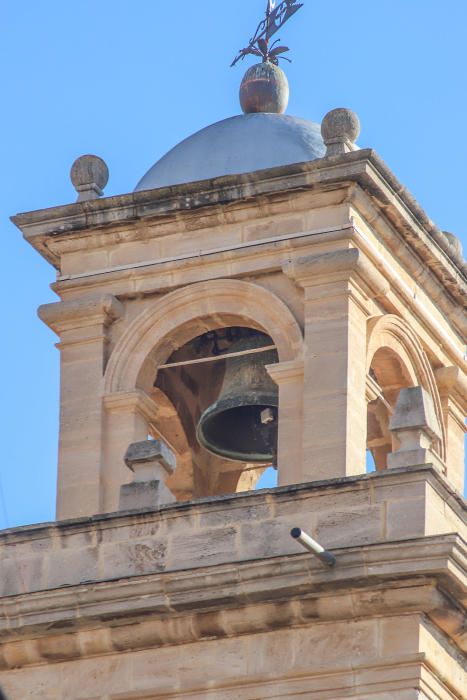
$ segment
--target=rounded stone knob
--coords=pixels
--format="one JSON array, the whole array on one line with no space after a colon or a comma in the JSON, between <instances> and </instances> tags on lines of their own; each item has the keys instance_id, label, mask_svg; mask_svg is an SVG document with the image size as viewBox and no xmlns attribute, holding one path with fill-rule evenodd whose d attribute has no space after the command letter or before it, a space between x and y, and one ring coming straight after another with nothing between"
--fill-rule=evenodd
<instances>
[{"instance_id":1,"label":"rounded stone knob","mask_svg":"<svg viewBox=\"0 0 467 700\"><path fill-rule=\"evenodd\" d=\"M247 70L240 86L240 101L242 109L246 114L251 113L273 113L280 114L284 113L287 107L289 99L289 86L287 78L281 68L269 62L264 62L252 66Z\"/></svg>"},{"instance_id":2,"label":"rounded stone knob","mask_svg":"<svg viewBox=\"0 0 467 700\"><path fill-rule=\"evenodd\" d=\"M358 116L351 110L344 108L338 108L329 112L324 118L321 125L321 131L324 142L328 148L328 156L351 151L360 133L360 122Z\"/></svg>"},{"instance_id":3,"label":"rounded stone knob","mask_svg":"<svg viewBox=\"0 0 467 700\"><path fill-rule=\"evenodd\" d=\"M109 178L109 170L104 160L97 156L93 155L84 155L75 160L70 171L70 177L73 185L79 194L78 201L91 200L102 196L103 190L107 183Z\"/></svg>"},{"instance_id":4,"label":"rounded stone knob","mask_svg":"<svg viewBox=\"0 0 467 700\"><path fill-rule=\"evenodd\" d=\"M454 253L454 256L460 260L463 260L463 248L461 240L458 237L451 233L446 231L442 231L444 235L447 240L450 250Z\"/></svg>"}]
</instances>

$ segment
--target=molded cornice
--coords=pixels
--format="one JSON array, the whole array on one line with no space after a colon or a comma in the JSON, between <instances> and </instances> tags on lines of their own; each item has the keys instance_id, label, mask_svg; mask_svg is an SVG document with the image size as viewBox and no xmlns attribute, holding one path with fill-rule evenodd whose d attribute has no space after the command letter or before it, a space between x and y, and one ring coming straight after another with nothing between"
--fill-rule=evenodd
<instances>
[{"instance_id":1,"label":"molded cornice","mask_svg":"<svg viewBox=\"0 0 467 700\"><path fill-rule=\"evenodd\" d=\"M443 233L432 222L407 189L397 179L380 157L370 148L337 156L240 175L222 177L217 179L134 193L36 211L15 216L11 219L21 230L28 241L55 267L60 268L59 255L51 250L47 242L52 238L88 233L105 235L110 228L125 226L129 237L128 225L139 220L178 217L182 228L183 217L202 209L216 208L221 216L225 205L247 204L256 198L313 189L325 188L355 181L370 195L376 206L391 222L414 249L422 253L427 266L444 283L447 279L453 294L463 301L467 295L467 266L453 251ZM135 227L134 236L141 237L140 227ZM213 225L218 225L218 217L213 217Z\"/></svg>"}]
</instances>

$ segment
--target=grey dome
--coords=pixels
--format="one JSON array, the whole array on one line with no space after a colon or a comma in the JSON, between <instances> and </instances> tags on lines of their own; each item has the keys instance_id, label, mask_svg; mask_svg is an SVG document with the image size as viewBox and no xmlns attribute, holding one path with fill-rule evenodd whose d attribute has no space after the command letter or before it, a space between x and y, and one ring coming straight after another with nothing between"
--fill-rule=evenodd
<instances>
[{"instance_id":1,"label":"grey dome","mask_svg":"<svg viewBox=\"0 0 467 700\"><path fill-rule=\"evenodd\" d=\"M321 135L320 126L306 120L286 115L265 113L253 113L233 117L213 124L192 135L177 145L157 162L138 183L135 191L146 190L229 175L240 174L285 165L313 160L323 157L326 151Z\"/></svg>"}]
</instances>

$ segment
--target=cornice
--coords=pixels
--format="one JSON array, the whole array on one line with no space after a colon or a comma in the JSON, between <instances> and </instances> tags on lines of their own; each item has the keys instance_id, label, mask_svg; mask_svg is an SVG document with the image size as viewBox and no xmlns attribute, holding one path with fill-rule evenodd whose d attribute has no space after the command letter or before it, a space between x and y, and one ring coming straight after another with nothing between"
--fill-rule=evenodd
<instances>
[{"instance_id":1,"label":"cornice","mask_svg":"<svg viewBox=\"0 0 467 700\"><path fill-rule=\"evenodd\" d=\"M53 647L56 661L105 653L192 642L301 626L311 623L418 612L425 615L457 645L462 646L463 614L459 604L467 593L462 577L462 558L465 553L465 543L455 534L404 541L336 550L337 564L334 570L325 569L310 555L300 554L179 572L159 574L74 586L0 600L0 664L8 668L12 658L14 667L30 665L49 662L47 649ZM84 652L79 635L96 629L92 651ZM57 638L68 640L61 655ZM17 654L19 645L23 645L22 655Z\"/></svg>"},{"instance_id":2,"label":"cornice","mask_svg":"<svg viewBox=\"0 0 467 700\"><path fill-rule=\"evenodd\" d=\"M454 294L458 292L464 300L466 295L467 271L466 263L454 254L442 232L436 227L410 193L397 179L380 157L372 149L364 149L339 156L329 157L306 163L297 164L240 175L222 177L211 180L134 193L68 205L17 215L11 219L22 231L28 241L52 264L59 268L59 258L47 247L47 238L80 234L91 231L105 235L106 230L141 220L183 216L208 207L223 207L227 205L248 203L256 198L288 192L342 185L347 182L357 182L370 196L381 211L401 232L410 245L422 252L427 265L440 280L449 280Z\"/></svg>"}]
</instances>

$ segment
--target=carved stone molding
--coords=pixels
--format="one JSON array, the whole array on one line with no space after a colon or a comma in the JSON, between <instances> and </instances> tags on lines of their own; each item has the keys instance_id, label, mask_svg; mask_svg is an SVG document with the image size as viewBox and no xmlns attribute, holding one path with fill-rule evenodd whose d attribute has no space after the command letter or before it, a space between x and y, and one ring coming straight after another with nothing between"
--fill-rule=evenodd
<instances>
[{"instance_id":1,"label":"carved stone molding","mask_svg":"<svg viewBox=\"0 0 467 700\"><path fill-rule=\"evenodd\" d=\"M370 298L384 297L389 291L389 284L383 276L361 251L357 248L348 248L312 256L307 256L290 260L283 265L283 270L286 275L298 283L301 287L307 288L323 284L330 280L334 281L340 279L354 279Z\"/></svg>"},{"instance_id":2,"label":"carved stone molding","mask_svg":"<svg viewBox=\"0 0 467 700\"><path fill-rule=\"evenodd\" d=\"M104 294L93 297L87 297L83 299L70 301L64 301L40 306L38 311L39 318L50 328L60 336L64 332L86 327L99 325L106 328L123 315L124 310L122 305L117 298L109 294Z\"/></svg>"},{"instance_id":3,"label":"carved stone molding","mask_svg":"<svg viewBox=\"0 0 467 700\"><path fill-rule=\"evenodd\" d=\"M102 654L145 649L289 628L311 624L353 620L358 609L367 617L423 613L460 648L466 645L462 638L463 615L453 602L452 593L462 589L460 563L464 544L455 534L436 537L337 550L339 564L332 578L313 558L301 553L292 559L281 557L193 571L178 572L177 576L161 574L73 587L9 598L2 600L0 632L2 639L0 659L3 668L17 668L49 662L52 654L55 662L96 656ZM50 629L50 610L56 626L56 632ZM93 644L86 644L89 635L93 635ZM96 620L101 627L96 634Z\"/></svg>"}]
</instances>

